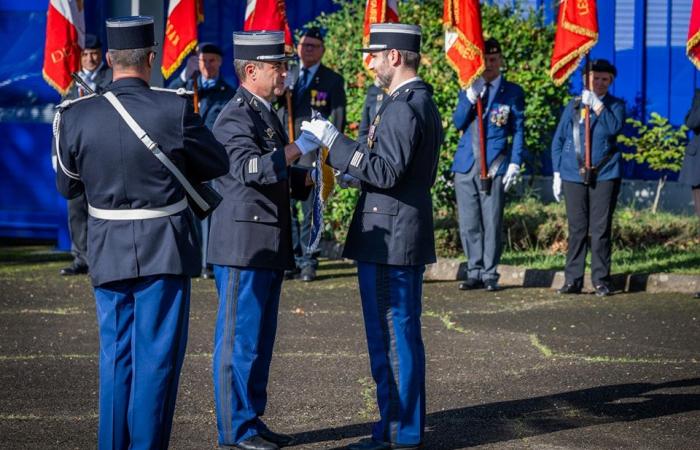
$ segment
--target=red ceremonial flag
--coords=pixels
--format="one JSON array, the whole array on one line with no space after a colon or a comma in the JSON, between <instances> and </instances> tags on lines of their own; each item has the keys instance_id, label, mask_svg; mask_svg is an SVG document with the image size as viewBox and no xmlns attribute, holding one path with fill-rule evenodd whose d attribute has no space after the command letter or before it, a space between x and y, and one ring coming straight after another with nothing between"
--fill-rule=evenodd
<instances>
[{"instance_id":1,"label":"red ceremonial flag","mask_svg":"<svg viewBox=\"0 0 700 450\"><path fill-rule=\"evenodd\" d=\"M169 0L168 14L165 28L161 69L163 76L167 79L176 71L183 61L197 46L197 24L204 20L202 6L200 0Z\"/></svg>"},{"instance_id":2,"label":"red ceremonial flag","mask_svg":"<svg viewBox=\"0 0 700 450\"><path fill-rule=\"evenodd\" d=\"M83 2L72 0L50 0L48 5L45 48L42 74L47 83L59 92L62 96L67 93L72 83L71 73L75 72L80 70L80 54L84 46L85 32Z\"/></svg>"},{"instance_id":3,"label":"red ceremonial flag","mask_svg":"<svg viewBox=\"0 0 700 450\"><path fill-rule=\"evenodd\" d=\"M693 0L689 25L686 52L689 58L700 71L700 0Z\"/></svg>"},{"instance_id":4,"label":"red ceremonial flag","mask_svg":"<svg viewBox=\"0 0 700 450\"><path fill-rule=\"evenodd\" d=\"M364 20L363 37L363 46L367 47L369 43L370 25L374 23L395 23L399 21L398 15L397 0L367 0ZM370 56L369 54L365 54L364 59L365 68L369 65Z\"/></svg>"},{"instance_id":5,"label":"red ceremonial flag","mask_svg":"<svg viewBox=\"0 0 700 450\"><path fill-rule=\"evenodd\" d=\"M479 0L445 0L444 5L443 23L445 27L445 48L447 61L457 72L460 86L465 87L470 86L476 78L482 74L485 68L484 57L485 52L481 21Z\"/></svg>"},{"instance_id":6,"label":"red ceremonial flag","mask_svg":"<svg viewBox=\"0 0 700 450\"><path fill-rule=\"evenodd\" d=\"M293 48L293 42L291 32L287 20L285 4L284 0L247 0L247 5L245 14L244 31L284 31L287 50L291 52Z\"/></svg>"},{"instance_id":7,"label":"red ceremonial flag","mask_svg":"<svg viewBox=\"0 0 700 450\"><path fill-rule=\"evenodd\" d=\"M582 58L598 41L597 9L595 0L561 0L560 4L554 45L551 63L550 75L556 85L561 85L577 68Z\"/></svg>"}]
</instances>

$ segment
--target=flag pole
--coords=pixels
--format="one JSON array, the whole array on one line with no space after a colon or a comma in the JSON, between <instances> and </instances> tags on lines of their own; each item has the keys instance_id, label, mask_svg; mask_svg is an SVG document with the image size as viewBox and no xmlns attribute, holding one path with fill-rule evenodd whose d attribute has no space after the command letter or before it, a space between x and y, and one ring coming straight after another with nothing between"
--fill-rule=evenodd
<instances>
[{"instance_id":1,"label":"flag pole","mask_svg":"<svg viewBox=\"0 0 700 450\"><path fill-rule=\"evenodd\" d=\"M289 143L293 143L295 138L294 135L294 125L293 110L292 95L291 88L288 88L285 93L287 110L287 121L288 135Z\"/></svg>"},{"instance_id":2,"label":"flag pole","mask_svg":"<svg viewBox=\"0 0 700 450\"><path fill-rule=\"evenodd\" d=\"M590 106L585 105L585 114L584 118L585 122L585 170L590 173L591 167L591 153L590 120ZM592 90L590 61L588 52L586 53L585 62L585 88L590 91ZM583 179L586 180L587 176Z\"/></svg>"},{"instance_id":3,"label":"flag pole","mask_svg":"<svg viewBox=\"0 0 700 450\"><path fill-rule=\"evenodd\" d=\"M198 76L194 76L196 77L193 77L193 95L194 111L195 113L199 113L199 104L198 83L198 79L197 81ZM199 72L195 72L196 75Z\"/></svg>"},{"instance_id":4,"label":"flag pole","mask_svg":"<svg viewBox=\"0 0 700 450\"><path fill-rule=\"evenodd\" d=\"M483 118L483 104L480 95L477 99L477 127L479 138L480 150L480 169L481 173L480 177L481 183L481 191L486 193L488 195L491 189L491 180L488 174L487 169L484 129Z\"/></svg>"}]
</instances>

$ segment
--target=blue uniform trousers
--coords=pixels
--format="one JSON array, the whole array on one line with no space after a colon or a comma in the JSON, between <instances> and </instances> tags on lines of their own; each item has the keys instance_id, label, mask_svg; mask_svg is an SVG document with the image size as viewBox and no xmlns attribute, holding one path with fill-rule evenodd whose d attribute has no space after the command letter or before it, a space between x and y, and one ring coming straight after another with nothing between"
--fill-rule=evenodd
<instances>
[{"instance_id":1,"label":"blue uniform trousers","mask_svg":"<svg viewBox=\"0 0 700 450\"><path fill-rule=\"evenodd\" d=\"M190 278L185 276L161 275L112 282L95 287L95 293L100 339L100 381L98 447L102 449L165 449L168 445L174 412L180 372L183 363L187 340L190 294Z\"/></svg>"},{"instance_id":2,"label":"blue uniform trousers","mask_svg":"<svg viewBox=\"0 0 700 450\"><path fill-rule=\"evenodd\" d=\"M277 325L277 318L283 270L243 268L215 265L214 270L219 299L219 306L216 323L213 362L214 391L217 414L218 441L220 445L232 445L258 434L260 429L266 427L260 418L264 414L267 398L267 385Z\"/></svg>"},{"instance_id":3,"label":"blue uniform trousers","mask_svg":"<svg viewBox=\"0 0 700 450\"><path fill-rule=\"evenodd\" d=\"M422 286L424 266L393 266L381 264L358 262L358 275L372 375L377 386L377 400L381 419L373 426L372 435L373 440L409 445L422 442L425 419L425 354L421 333Z\"/></svg>"}]
</instances>

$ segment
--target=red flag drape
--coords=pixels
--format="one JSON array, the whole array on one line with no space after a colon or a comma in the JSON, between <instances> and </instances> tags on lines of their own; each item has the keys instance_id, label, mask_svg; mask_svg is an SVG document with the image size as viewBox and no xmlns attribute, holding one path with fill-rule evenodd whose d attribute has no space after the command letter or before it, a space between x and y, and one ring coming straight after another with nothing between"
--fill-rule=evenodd
<instances>
[{"instance_id":1,"label":"red flag drape","mask_svg":"<svg viewBox=\"0 0 700 450\"><path fill-rule=\"evenodd\" d=\"M284 0L247 0L247 5L245 14L244 29L246 31L260 30L261 31L284 31L285 37L285 45L290 52L293 47L293 42L291 32L287 20L285 4Z\"/></svg>"},{"instance_id":2,"label":"red flag drape","mask_svg":"<svg viewBox=\"0 0 700 450\"><path fill-rule=\"evenodd\" d=\"M364 19L363 36L363 46L366 47L369 45L369 41L370 25L376 23L395 23L399 21L398 14L397 0L367 0ZM365 68L369 63L370 55L366 54L364 58Z\"/></svg>"},{"instance_id":3,"label":"red flag drape","mask_svg":"<svg viewBox=\"0 0 700 450\"><path fill-rule=\"evenodd\" d=\"M444 0L443 22L445 29L445 48L447 61L457 72L460 85L464 87L470 86L475 79L483 73L485 67L484 60L485 52L481 21L479 0Z\"/></svg>"},{"instance_id":4,"label":"red flag drape","mask_svg":"<svg viewBox=\"0 0 700 450\"><path fill-rule=\"evenodd\" d=\"M700 70L700 0L693 0L689 25L688 35L686 49L686 53L693 64Z\"/></svg>"},{"instance_id":5,"label":"red flag drape","mask_svg":"<svg viewBox=\"0 0 700 450\"><path fill-rule=\"evenodd\" d=\"M170 77L173 73L181 65L183 61L197 46L197 24L203 21L203 10L200 0L170 0L169 3L163 47L163 55L161 67L161 71L166 79Z\"/></svg>"},{"instance_id":6,"label":"red flag drape","mask_svg":"<svg viewBox=\"0 0 700 450\"><path fill-rule=\"evenodd\" d=\"M42 73L44 80L62 95L67 93L72 83L71 73L80 70L80 56L84 43L84 15L83 2L64 0L51 0L48 5L45 47Z\"/></svg>"},{"instance_id":7,"label":"red flag drape","mask_svg":"<svg viewBox=\"0 0 700 450\"><path fill-rule=\"evenodd\" d=\"M561 85L577 68L581 60L598 41L598 31L597 10L595 0L561 0L558 16L557 26L551 64L550 75L556 85Z\"/></svg>"}]
</instances>

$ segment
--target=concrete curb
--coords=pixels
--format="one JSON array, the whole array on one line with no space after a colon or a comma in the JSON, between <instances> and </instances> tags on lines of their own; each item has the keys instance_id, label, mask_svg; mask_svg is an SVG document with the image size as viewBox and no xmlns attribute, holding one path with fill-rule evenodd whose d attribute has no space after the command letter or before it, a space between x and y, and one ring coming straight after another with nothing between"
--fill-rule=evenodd
<instances>
[{"instance_id":1,"label":"concrete curb","mask_svg":"<svg viewBox=\"0 0 700 450\"><path fill-rule=\"evenodd\" d=\"M700 275L655 273L651 274L612 274L612 286L615 291L632 292L665 293L671 292L686 293L693 293L700 292ZM518 266L500 265L498 269L501 276L499 283L505 286L550 288L555 289L561 287L564 283L564 271L530 269ZM439 258L436 263L427 266L424 279L432 281L454 281L466 279L466 262L457 258ZM320 247L321 255L330 259L342 259L342 244L331 242L322 241ZM588 272L584 282L584 290L594 290Z\"/></svg>"}]
</instances>

